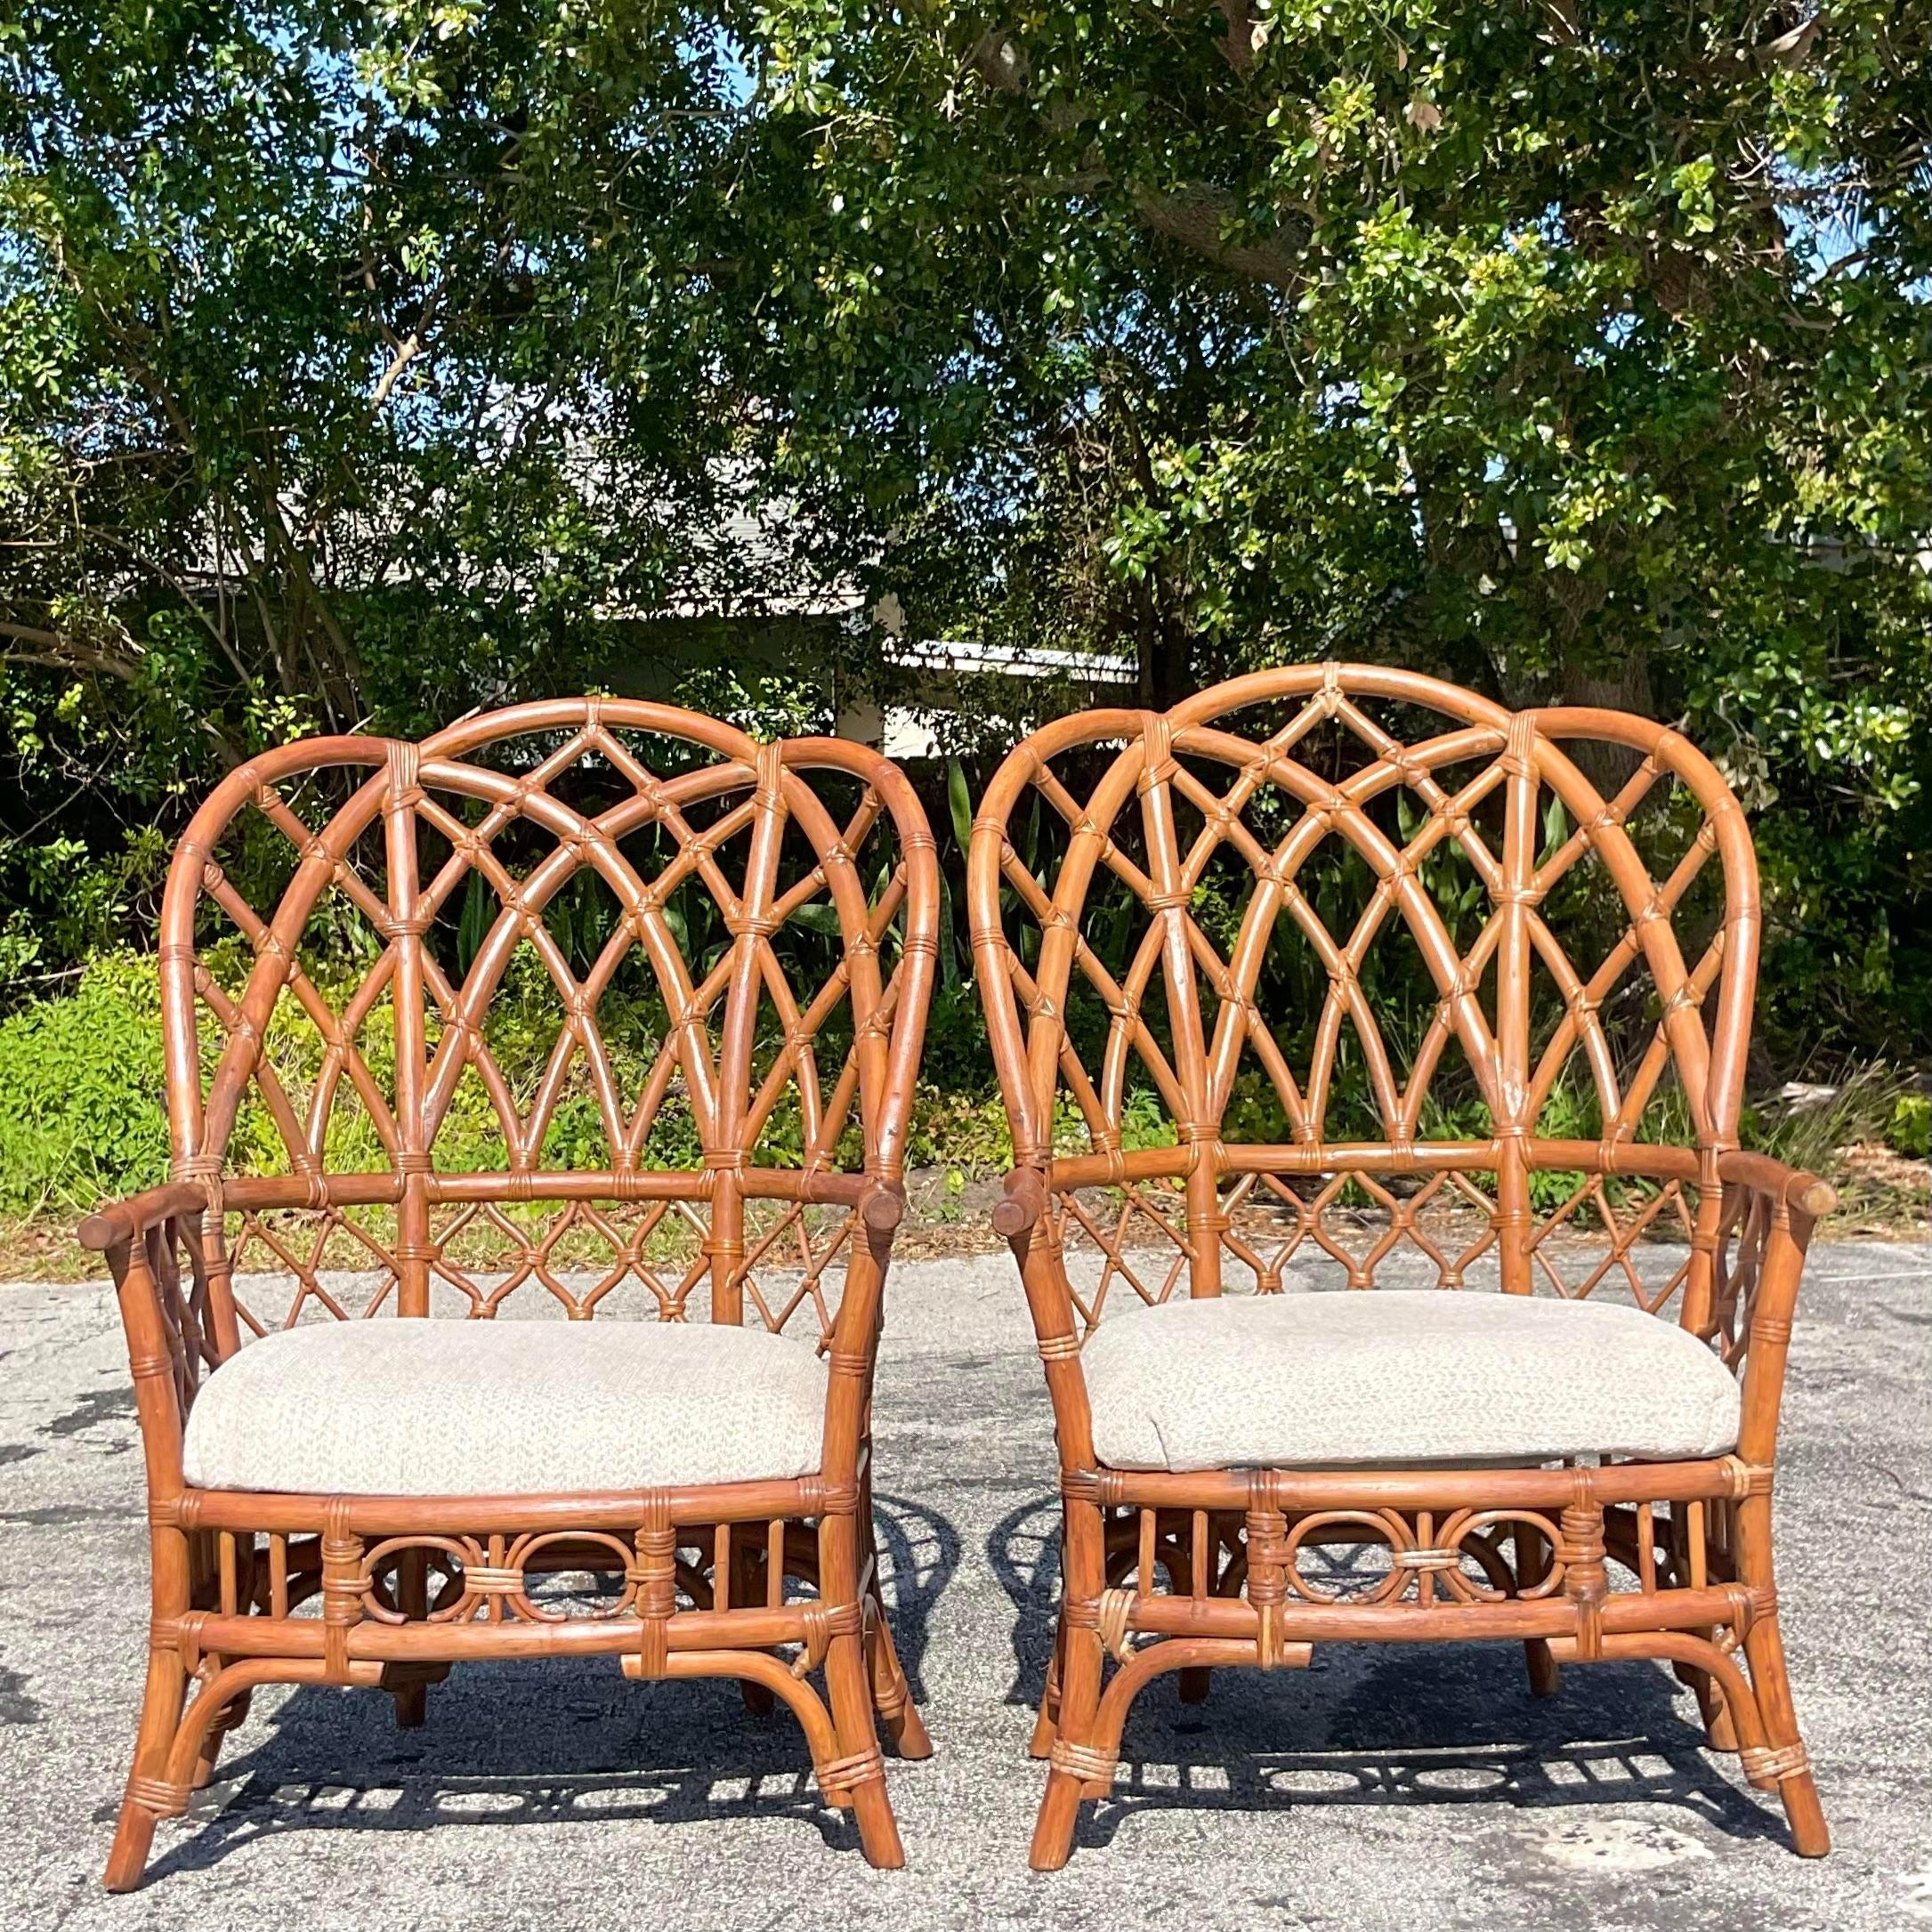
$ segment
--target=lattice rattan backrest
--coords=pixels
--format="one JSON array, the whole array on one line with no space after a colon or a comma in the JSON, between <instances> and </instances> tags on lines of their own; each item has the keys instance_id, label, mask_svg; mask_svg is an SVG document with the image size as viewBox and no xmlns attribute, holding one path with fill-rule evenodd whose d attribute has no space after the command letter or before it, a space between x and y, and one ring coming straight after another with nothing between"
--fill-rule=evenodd
<instances>
[{"instance_id":1,"label":"lattice rattan backrest","mask_svg":"<svg viewBox=\"0 0 1932 1932\"><path fill-rule=\"evenodd\" d=\"M162 966L176 1176L221 1178L247 1162L290 1176L267 1194L337 1221L365 1200L395 1208L394 1235L352 1224L364 1254L394 1276L404 1312L420 1312L432 1275L489 1314L500 1298L453 1261L453 1223L496 1225L518 1266L582 1315L602 1297L562 1284L566 1254L505 1213L516 1203L565 1198L578 1233L602 1225L617 1262L636 1264L666 1315L679 1316L702 1265L661 1274L650 1265L666 1211L688 1222L711 1265L713 1315L734 1320L756 1282L746 1259L745 1202L853 1202L829 1177L852 1172L897 1184L936 947L937 879L931 834L904 776L876 752L832 740L759 744L718 722L666 706L589 699L536 704L466 720L419 744L354 737L308 740L265 756L229 777L195 817L174 861L164 908ZM601 1221L597 1201L656 1204L645 1238ZM270 1244L326 1301L321 1266Z\"/></svg>"},{"instance_id":2,"label":"lattice rattan backrest","mask_svg":"<svg viewBox=\"0 0 1932 1932\"><path fill-rule=\"evenodd\" d=\"M1457 1135L1478 1144L1468 1164L1501 1171L1500 1218L1523 1217L1524 1144L1539 1136L1614 1149L1669 1133L1714 1155L1736 1142L1759 924L1754 859L1742 810L1711 763L1674 732L1620 712L1559 708L1516 713L1435 679L1379 667L1327 664L1258 674L1205 691L1164 714L1103 710L1056 721L1019 746L994 778L974 823L970 883L975 959L1019 1161L1090 1154L1076 1171L1096 1182L1122 1172L1122 1150L1172 1140L1171 1174L1209 1170L1189 1221L1208 1225L1228 1144L1292 1144L1306 1169L1378 1142L1380 1171L1399 1171L1418 1143ZM1216 1291L1216 1261L1194 1256L1195 1291ZM1441 1116L1445 1093L1460 1098L1460 1123Z\"/></svg>"}]
</instances>

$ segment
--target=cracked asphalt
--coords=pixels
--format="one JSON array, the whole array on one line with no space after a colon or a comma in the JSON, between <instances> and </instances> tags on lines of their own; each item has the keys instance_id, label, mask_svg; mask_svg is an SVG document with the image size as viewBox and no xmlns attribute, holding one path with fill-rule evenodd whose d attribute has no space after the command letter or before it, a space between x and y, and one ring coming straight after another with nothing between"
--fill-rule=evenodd
<instances>
[{"instance_id":1,"label":"cracked asphalt","mask_svg":"<svg viewBox=\"0 0 1932 1932\"><path fill-rule=\"evenodd\" d=\"M427 1726L399 1734L382 1695L312 1688L263 1693L190 1817L162 1826L144 1890L111 1899L97 1887L132 1741L147 1617L140 1461L118 1322L103 1284L0 1288L0 1923L27 1927L838 1927L1297 1928L1645 1928L1853 1932L1932 1922L1932 1249L1896 1243L1815 1248L1793 1346L1778 1500L1782 1601L1799 1710L1838 1848L1821 1863L1791 1855L1779 1808L1702 1747L1691 1699L1660 1666L1572 1668L1557 1699L1530 1700L1517 1647L1327 1646L1308 1672L1219 1673L1207 1704L1184 1710L1164 1679L1135 1709L1115 1799L1087 1812L1068 1870L1034 1876L1024 1855L1043 1772L1024 1756L1055 1588L1050 1419L1017 1284L1005 1256L902 1263L893 1272L876 1413L877 1465L893 1623L938 1754L888 1771L910 1865L902 1874L870 1872L846 1823L818 1805L791 1721L748 1717L729 1684L628 1685L610 1661L474 1666L432 1691Z\"/></svg>"}]
</instances>

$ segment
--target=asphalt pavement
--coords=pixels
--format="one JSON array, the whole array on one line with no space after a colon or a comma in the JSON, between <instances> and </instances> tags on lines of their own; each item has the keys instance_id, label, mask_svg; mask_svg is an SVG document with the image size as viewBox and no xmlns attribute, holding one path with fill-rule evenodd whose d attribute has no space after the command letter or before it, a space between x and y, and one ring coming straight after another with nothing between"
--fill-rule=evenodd
<instances>
[{"instance_id":1,"label":"asphalt pavement","mask_svg":"<svg viewBox=\"0 0 1932 1932\"><path fill-rule=\"evenodd\" d=\"M1006 1256L903 1263L893 1272L876 1410L877 1467L893 1626L937 1749L931 1761L888 1766L909 1869L869 1871L849 1825L819 1803L789 1718L748 1717L731 1684L630 1685L609 1660L474 1666L432 1690L424 1729L396 1731L386 1696L307 1687L263 1694L190 1817L162 1825L145 1888L119 1899L98 1889L133 1730L147 1620L141 1463L119 1325L104 1284L0 1288L0 1924L43 1928L1304 1928L1341 1932L1436 1928L1892 1932L1932 1920L1932 1249L1859 1242L1815 1249L1793 1345L1778 1499L1781 1602L1799 1710L1837 1849L1820 1863L1791 1855L1779 1807L1702 1746L1692 1700L1661 1666L1572 1667L1556 1700L1530 1699L1518 1646L1322 1647L1309 1671L1218 1674L1207 1704L1182 1708L1169 1679L1155 1684L1130 1717L1116 1796L1086 1815L1067 1870L1035 1876L1024 1859L1044 1771L1024 1755L1056 1584L1050 1417L1016 1280Z\"/></svg>"}]
</instances>

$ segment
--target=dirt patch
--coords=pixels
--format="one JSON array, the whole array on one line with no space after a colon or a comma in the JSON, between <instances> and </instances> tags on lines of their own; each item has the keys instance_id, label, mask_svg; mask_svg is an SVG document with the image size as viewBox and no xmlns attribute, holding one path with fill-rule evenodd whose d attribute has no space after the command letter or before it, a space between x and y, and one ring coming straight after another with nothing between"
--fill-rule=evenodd
<instances>
[{"instance_id":1,"label":"dirt patch","mask_svg":"<svg viewBox=\"0 0 1932 1932\"><path fill-rule=\"evenodd\" d=\"M1932 1163L1904 1157L1882 1144L1862 1144L1844 1150L1832 1178L1840 1196L1840 1207L1828 1225L1831 1236L1925 1237L1932 1217Z\"/></svg>"}]
</instances>

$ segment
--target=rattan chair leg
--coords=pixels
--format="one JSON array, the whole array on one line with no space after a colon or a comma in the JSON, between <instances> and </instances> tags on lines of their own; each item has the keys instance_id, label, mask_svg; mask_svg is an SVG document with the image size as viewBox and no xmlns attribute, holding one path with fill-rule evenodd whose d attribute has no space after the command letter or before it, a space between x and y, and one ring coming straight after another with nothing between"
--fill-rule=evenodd
<instances>
[{"instance_id":1,"label":"rattan chair leg","mask_svg":"<svg viewBox=\"0 0 1932 1932\"><path fill-rule=\"evenodd\" d=\"M758 1601L764 1596L764 1552L759 1542L749 1530L742 1527L732 1531L731 1543L730 1601L739 1604ZM738 1679L741 1702L748 1713L759 1718L769 1718L775 1711L777 1699L769 1685L748 1675Z\"/></svg>"},{"instance_id":2,"label":"rattan chair leg","mask_svg":"<svg viewBox=\"0 0 1932 1932\"><path fill-rule=\"evenodd\" d=\"M1206 1701L1211 1690L1212 1670L1206 1667L1190 1666L1179 1671L1177 1688L1178 1699L1181 1703L1190 1705L1199 1704Z\"/></svg>"},{"instance_id":3,"label":"rattan chair leg","mask_svg":"<svg viewBox=\"0 0 1932 1932\"><path fill-rule=\"evenodd\" d=\"M1533 1526L1519 1523L1512 1526L1518 1586L1525 1589L1535 1586L1548 1572L1550 1555L1548 1541ZM1561 1669L1550 1652L1547 1641L1533 1637L1524 1640L1525 1663L1532 1695L1541 1699L1556 1695L1561 1689Z\"/></svg>"},{"instance_id":4,"label":"rattan chair leg","mask_svg":"<svg viewBox=\"0 0 1932 1932\"><path fill-rule=\"evenodd\" d=\"M419 1621L426 1616L428 1605L428 1578L427 1552L418 1548L402 1551L398 1568L398 1589L400 1610L411 1620ZM394 1715L399 1729L420 1728L426 1718L427 1683L421 1677L410 1676L397 1685L392 1692Z\"/></svg>"},{"instance_id":5,"label":"rattan chair leg","mask_svg":"<svg viewBox=\"0 0 1932 1932\"><path fill-rule=\"evenodd\" d=\"M1055 1731L1048 1750L1049 1771L1029 1856L1032 1870L1060 1870L1070 1856L1080 1802L1105 1789L1100 1775L1101 1759L1093 1749L1104 1653L1097 1628L1090 1621L1074 1621L1067 1606L1085 1605L1089 1619L1106 1586L1106 1536L1103 1515L1094 1503L1070 1496L1063 1498L1063 1606Z\"/></svg>"},{"instance_id":6,"label":"rattan chair leg","mask_svg":"<svg viewBox=\"0 0 1932 1932\"><path fill-rule=\"evenodd\" d=\"M1029 1864L1036 1871L1059 1871L1069 1859L1080 1803L1088 1795L1098 1795L1098 1758L1092 1742L1098 1709L1103 1653L1097 1632L1087 1628L1069 1630L1057 1729L1049 1750L1049 1772L1031 1844Z\"/></svg>"},{"instance_id":7,"label":"rattan chair leg","mask_svg":"<svg viewBox=\"0 0 1932 1932\"><path fill-rule=\"evenodd\" d=\"M1823 1857L1831 1850L1831 1837L1792 1708L1782 1640L1774 1617L1759 1622L1745 1643L1773 1758L1768 1774L1775 1780L1796 1851L1804 1857Z\"/></svg>"},{"instance_id":8,"label":"rattan chair leg","mask_svg":"<svg viewBox=\"0 0 1932 1932\"><path fill-rule=\"evenodd\" d=\"M1532 1696L1539 1698L1553 1697L1560 1692L1562 1685L1562 1670L1550 1653L1547 1641L1540 1638L1524 1639L1524 1646L1526 1669Z\"/></svg>"},{"instance_id":9,"label":"rattan chair leg","mask_svg":"<svg viewBox=\"0 0 1932 1932\"><path fill-rule=\"evenodd\" d=\"M862 1851L869 1863L878 1869L899 1869L904 1865L904 1854L885 1785L884 1761L875 1725L873 1696L861 1629L849 1627L832 1636L825 1656L824 1675L840 1757L830 1765L820 1766L820 1782L829 1794L840 1793L849 1801L858 1825ZM834 1514L821 1519L819 1532L819 1577L822 1601L834 1606L856 1601L855 1517Z\"/></svg>"},{"instance_id":10,"label":"rattan chair leg","mask_svg":"<svg viewBox=\"0 0 1932 1932\"><path fill-rule=\"evenodd\" d=\"M179 1810L165 1791L166 1762L178 1729L186 1691L187 1675L179 1651L172 1647L150 1649L145 1694L130 1774L104 1876L107 1890L127 1893L140 1885L158 1820Z\"/></svg>"},{"instance_id":11,"label":"rattan chair leg","mask_svg":"<svg viewBox=\"0 0 1932 1932\"><path fill-rule=\"evenodd\" d=\"M1028 1748L1030 1757L1041 1760L1048 1758L1057 1730L1063 1655L1067 1638L1067 1629L1063 1614L1056 1621L1054 1645L1048 1659L1042 1699Z\"/></svg>"},{"instance_id":12,"label":"rattan chair leg","mask_svg":"<svg viewBox=\"0 0 1932 1932\"><path fill-rule=\"evenodd\" d=\"M1743 1642L1768 1755L1754 1759L1749 1750L1743 1753L1743 1771L1755 1782L1774 1780L1784 1807L1795 1848L1802 1857L1822 1857L1831 1850L1831 1838L1798 1724L1775 1608L1753 1619ZM1738 1504L1736 1513L1737 1559L1741 1581L1774 1605L1770 1495L1759 1493Z\"/></svg>"},{"instance_id":13,"label":"rattan chair leg","mask_svg":"<svg viewBox=\"0 0 1932 1932\"><path fill-rule=\"evenodd\" d=\"M904 1867L904 1853L886 1787L883 1758L877 1743L861 1638L854 1635L834 1637L826 1660L827 1680L842 1758L831 1770L839 1776L858 1824L861 1847L868 1863L877 1869L895 1870Z\"/></svg>"},{"instance_id":14,"label":"rattan chair leg","mask_svg":"<svg viewBox=\"0 0 1932 1932\"><path fill-rule=\"evenodd\" d=\"M899 1661L882 1604L876 1595L867 1598L865 1637L868 1669L874 1706L893 1752L902 1759L919 1760L933 1756L933 1743L911 1696L909 1685Z\"/></svg>"}]
</instances>

